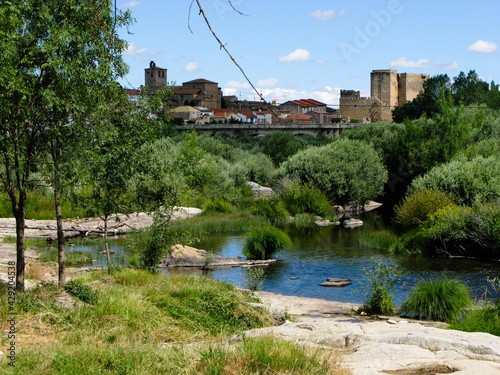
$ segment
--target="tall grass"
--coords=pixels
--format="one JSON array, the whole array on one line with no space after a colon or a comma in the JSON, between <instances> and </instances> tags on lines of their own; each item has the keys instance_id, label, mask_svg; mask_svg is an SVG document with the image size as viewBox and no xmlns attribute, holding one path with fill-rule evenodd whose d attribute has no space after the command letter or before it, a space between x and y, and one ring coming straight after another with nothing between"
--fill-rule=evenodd
<instances>
[{"instance_id":1,"label":"tall grass","mask_svg":"<svg viewBox=\"0 0 500 375\"><path fill-rule=\"evenodd\" d=\"M449 322L459 317L459 314L463 313L464 309L473 304L468 290L464 283L459 280L454 279L440 278L441 279L422 280L413 288L401 307L403 312L412 317L433 320Z\"/></svg>"},{"instance_id":2,"label":"tall grass","mask_svg":"<svg viewBox=\"0 0 500 375\"><path fill-rule=\"evenodd\" d=\"M499 336L500 336L500 305L495 306L489 306L481 309L477 309L466 312L464 318L451 322L451 328L454 329L469 332L484 332Z\"/></svg>"},{"instance_id":3,"label":"tall grass","mask_svg":"<svg viewBox=\"0 0 500 375\"><path fill-rule=\"evenodd\" d=\"M292 242L290 238L287 234L276 228L272 227L262 227L250 232L245 241L243 252L247 259L262 260L270 259L276 252L285 248L291 246Z\"/></svg>"},{"instance_id":4,"label":"tall grass","mask_svg":"<svg viewBox=\"0 0 500 375\"><path fill-rule=\"evenodd\" d=\"M372 248L385 251L389 253L394 253L398 252L398 236L394 233L388 230L382 230L378 231L375 231L362 234L359 239L360 245L364 247Z\"/></svg>"},{"instance_id":5,"label":"tall grass","mask_svg":"<svg viewBox=\"0 0 500 375\"><path fill-rule=\"evenodd\" d=\"M92 262L94 256L92 251L78 250L66 250L65 252L66 264L69 265L88 264ZM57 248L53 247L48 248L42 248L42 250L39 250L39 260L45 262L58 262L58 252Z\"/></svg>"}]
</instances>

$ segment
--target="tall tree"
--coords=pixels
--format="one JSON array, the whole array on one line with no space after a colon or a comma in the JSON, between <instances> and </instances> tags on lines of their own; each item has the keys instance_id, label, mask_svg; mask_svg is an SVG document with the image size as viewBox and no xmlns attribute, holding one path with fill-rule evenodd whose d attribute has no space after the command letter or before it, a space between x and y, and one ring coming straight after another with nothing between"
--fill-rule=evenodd
<instances>
[{"instance_id":1,"label":"tall tree","mask_svg":"<svg viewBox=\"0 0 500 375\"><path fill-rule=\"evenodd\" d=\"M127 43L117 37L116 29L131 20L128 13L116 15L111 0L24 0L13 2L4 1L0 5L0 46L2 50L0 61L0 120L2 124L0 134L3 168L0 172L0 176L12 203L13 212L16 219L17 249L17 266L16 289L24 290L24 228L26 205L27 182L38 156L49 149L54 165L54 185L59 229L61 224L60 206L57 202L61 187L60 164L74 138L67 134L84 133L89 124L85 120L94 109L106 103L106 90L115 78L124 74L127 70L120 55ZM64 284L64 256L60 249L60 274ZM58 229L58 236L63 234Z\"/></svg>"}]
</instances>

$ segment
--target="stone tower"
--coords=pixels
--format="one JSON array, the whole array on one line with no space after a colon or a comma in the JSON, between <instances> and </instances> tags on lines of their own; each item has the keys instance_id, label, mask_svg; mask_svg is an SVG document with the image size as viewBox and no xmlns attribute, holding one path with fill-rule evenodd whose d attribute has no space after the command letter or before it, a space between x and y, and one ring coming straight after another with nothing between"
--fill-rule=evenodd
<instances>
[{"instance_id":1,"label":"stone tower","mask_svg":"<svg viewBox=\"0 0 500 375\"><path fill-rule=\"evenodd\" d=\"M399 101L398 78L398 74L397 70L390 69L388 70L373 70L371 73L371 97L376 98L393 108L399 105Z\"/></svg>"},{"instance_id":2,"label":"stone tower","mask_svg":"<svg viewBox=\"0 0 500 375\"><path fill-rule=\"evenodd\" d=\"M147 92L153 93L167 85L167 70L156 66L155 61L150 61L150 67L145 69L145 84Z\"/></svg>"}]
</instances>

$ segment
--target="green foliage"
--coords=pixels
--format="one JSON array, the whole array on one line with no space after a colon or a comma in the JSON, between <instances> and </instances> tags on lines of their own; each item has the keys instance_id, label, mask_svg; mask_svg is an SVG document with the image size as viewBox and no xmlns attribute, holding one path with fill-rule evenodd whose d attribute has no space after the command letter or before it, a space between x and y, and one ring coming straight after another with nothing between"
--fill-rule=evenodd
<instances>
[{"instance_id":1,"label":"green foliage","mask_svg":"<svg viewBox=\"0 0 500 375\"><path fill-rule=\"evenodd\" d=\"M394 263L387 263L380 259L373 259L372 265L364 268L365 275L363 276L366 280L367 286L365 287L366 297L366 301L363 306L363 310L370 314L377 314L394 315L394 305L392 293L399 287L403 285L401 279L406 272Z\"/></svg>"},{"instance_id":2,"label":"green foliage","mask_svg":"<svg viewBox=\"0 0 500 375\"><path fill-rule=\"evenodd\" d=\"M388 148L394 138L400 130L404 128L404 124L394 123L388 123L378 122L376 123L363 124L362 126L347 130L342 131L340 137L341 139L345 138L353 140L357 140L372 144L381 157L384 164L386 164Z\"/></svg>"},{"instance_id":3,"label":"green foliage","mask_svg":"<svg viewBox=\"0 0 500 375\"><path fill-rule=\"evenodd\" d=\"M453 197L456 203L470 206L476 203L494 203L500 199L500 160L498 156L494 156L486 158L478 156L471 160L460 159L435 167L423 176L416 178L413 182L409 190L410 194L414 192L425 188L449 192Z\"/></svg>"},{"instance_id":4,"label":"green foliage","mask_svg":"<svg viewBox=\"0 0 500 375\"><path fill-rule=\"evenodd\" d=\"M233 207L230 203L218 198L219 199L211 200L207 201L203 207L204 212L209 212L207 213L213 212L230 213L233 211Z\"/></svg>"},{"instance_id":5,"label":"green foliage","mask_svg":"<svg viewBox=\"0 0 500 375\"><path fill-rule=\"evenodd\" d=\"M262 150L262 152L271 158L275 166L279 165L290 157L298 152L303 146L297 137L290 133L286 132L271 132L273 133L266 134L260 142Z\"/></svg>"},{"instance_id":6,"label":"green foliage","mask_svg":"<svg viewBox=\"0 0 500 375\"><path fill-rule=\"evenodd\" d=\"M466 313L463 318L452 322L450 328L452 329L470 332L485 332L493 335L500 336L500 308L497 306L487 306L482 308L472 310Z\"/></svg>"},{"instance_id":7,"label":"green foliage","mask_svg":"<svg viewBox=\"0 0 500 375\"><path fill-rule=\"evenodd\" d=\"M445 207L454 205L452 198L446 193L442 191L430 189L422 189L414 192L405 198L400 204L395 207L395 223L406 229L421 225L427 220L429 216L433 214L440 209Z\"/></svg>"},{"instance_id":8,"label":"green foliage","mask_svg":"<svg viewBox=\"0 0 500 375\"><path fill-rule=\"evenodd\" d=\"M265 275L264 268L260 267L248 267L242 275L243 285L252 292L260 290L261 286L262 286L265 279Z\"/></svg>"},{"instance_id":9,"label":"green foliage","mask_svg":"<svg viewBox=\"0 0 500 375\"><path fill-rule=\"evenodd\" d=\"M288 222L288 218L290 215L282 201L276 197L263 197L261 198L256 198L253 203L251 208L251 212L253 215L265 217L271 224L276 225L284 225Z\"/></svg>"},{"instance_id":10,"label":"green foliage","mask_svg":"<svg viewBox=\"0 0 500 375\"><path fill-rule=\"evenodd\" d=\"M407 233L401 238L401 242L411 247L409 251L425 251L431 254L445 255L447 256L454 255L496 259L500 259L500 210L495 206L479 206L472 208L456 206L448 206L438 211L427 220L425 224L413 231Z\"/></svg>"},{"instance_id":11,"label":"green foliage","mask_svg":"<svg viewBox=\"0 0 500 375\"><path fill-rule=\"evenodd\" d=\"M277 178L295 177L305 184L309 184L324 193L331 202L344 203L355 200L362 202L375 198L382 192L384 184L387 180L387 172L381 161L380 157L371 145L357 140L340 139L326 146L310 148L296 154L282 164L277 174Z\"/></svg>"},{"instance_id":12,"label":"green foliage","mask_svg":"<svg viewBox=\"0 0 500 375\"><path fill-rule=\"evenodd\" d=\"M292 242L290 238L287 234L276 228L272 227L265 227L256 229L249 233L245 241L243 252L247 259L258 260L266 260L271 258L276 252L292 245Z\"/></svg>"},{"instance_id":13,"label":"green foliage","mask_svg":"<svg viewBox=\"0 0 500 375\"><path fill-rule=\"evenodd\" d=\"M294 216L300 213L308 213L320 216L325 216L332 213L333 209L326 196L319 190L309 186L303 185L296 181L289 181L284 183L280 194L280 198L284 203L287 210Z\"/></svg>"},{"instance_id":14,"label":"green foliage","mask_svg":"<svg viewBox=\"0 0 500 375\"><path fill-rule=\"evenodd\" d=\"M98 302L98 297L96 293L81 279L74 279L67 282L65 288L66 291L79 299L84 302L90 304L94 305Z\"/></svg>"},{"instance_id":15,"label":"green foliage","mask_svg":"<svg viewBox=\"0 0 500 375\"><path fill-rule=\"evenodd\" d=\"M411 291L408 297L403 303L401 307L403 312L407 315L413 318L442 321L448 322L457 319L464 309L470 306L473 302L471 298L468 290L464 283L455 279L440 278L442 279L423 280L418 283Z\"/></svg>"},{"instance_id":16,"label":"green foliage","mask_svg":"<svg viewBox=\"0 0 500 375\"><path fill-rule=\"evenodd\" d=\"M312 214L302 213L303 214L298 214L294 216L293 225L297 228L312 228L316 226L315 221L317 220L316 215Z\"/></svg>"},{"instance_id":17,"label":"green foliage","mask_svg":"<svg viewBox=\"0 0 500 375\"><path fill-rule=\"evenodd\" d=\"M381 230L379 231L373 231L364 233L360 236L359 240L361 246L366 247L377 249L385 251L389 253L397 253L398 251L397 244L398 246L398 236L394 233L388 230Z\"/></svg>"},{"instance_id":18,"label":"green foliage","mask_svg":"<svg viewBox=\"0 0 500 375\"><path fill-rule=\"evenodd\" d=\"M478 155L486 159L490 157L498 157L500 154L500 138L489 138L476 143L472 144L458 154L454 159L457 160L465 159L469 161L474 160Z\"/></svg>"}]
</instances>

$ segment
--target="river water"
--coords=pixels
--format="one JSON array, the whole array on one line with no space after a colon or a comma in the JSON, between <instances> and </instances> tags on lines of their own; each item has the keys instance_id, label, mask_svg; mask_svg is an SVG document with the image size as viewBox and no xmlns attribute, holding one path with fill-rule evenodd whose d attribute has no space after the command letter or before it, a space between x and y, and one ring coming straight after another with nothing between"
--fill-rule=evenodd
<instances>
[{"instance_id":1,"label":"river water","mask_svg":"<svg viewBox=\"0 0 500 375\"><path fill-rule=\"evenodd\" d=\"M292 247L277 254L278 262L264 268L265 278L260 290L287 295L318 298L335 301L361 303L365 300L366 277L365 272L377 259L397 265L406 271L406 275L402 278L395 295L395 303L400 304L411 288L419 280L440 277L457 278L465 282L475 298L480 298L488 287L490 297L497 297L488 286L487 277L500 277L500 262L465 259L432 258L419 255L389 255L381 251L360 246L359 237L363 233L384 228L384 223L377 214L372 212L362 217L366 224L361 227L347 229L341 226L320 227L309 229L299 229L289 228L289 234L293 241ZM209 237L195 246L222 256L241 256L245 238L243 234ZM240 268L214 268L204 274L217 279L226 281L245 288L244 275L249 270ZM318 285L330 277L347 278L352 280L352 285L341 288L322 287ZM120 239L114 239L111 248L117 250L116 263L123 264L127 255ZM200 273L200 270L186 269L163 270L164 273ZM105 256L100 256L97 265L105 266ZM96 255L99 249L95 248Z\"/></svg>"}]
</instances>

